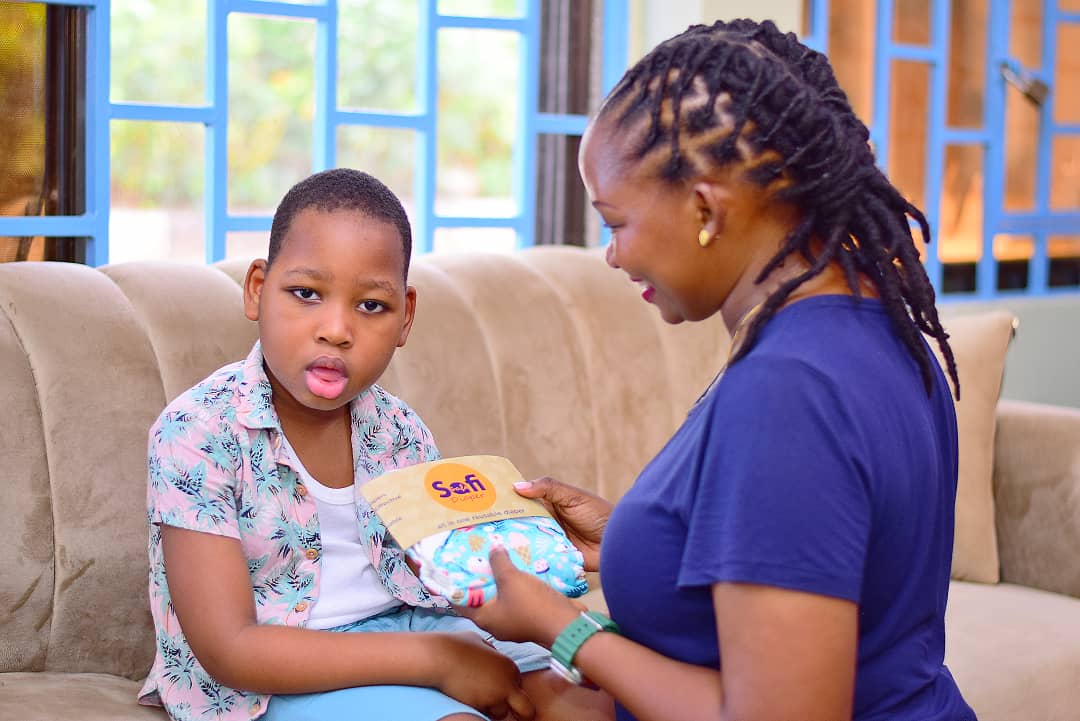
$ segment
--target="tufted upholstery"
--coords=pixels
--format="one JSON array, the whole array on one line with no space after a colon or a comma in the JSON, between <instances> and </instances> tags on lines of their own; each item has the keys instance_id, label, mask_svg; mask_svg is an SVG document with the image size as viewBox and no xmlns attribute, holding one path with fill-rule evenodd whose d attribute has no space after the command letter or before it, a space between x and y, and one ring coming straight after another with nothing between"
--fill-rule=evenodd
<instances>
[{"instance_id":1,"label":"tufted upholstery","mask_svg":"<svg viewBox=\"0 0 1080 721\"><path fill-rule=\"evenodd\" d=\"M165 403L213 370L247 354L257 330L240 312L243 263L229 261L214 267L160 263L130 263L96 270L76 265L40 263L0 264L0 476L7 547L0 559L0 721L164 718L160 711L135 706L137 683L149 668L153 648L146 590L145 450L147 429ZM551 474L616 499L668 437L727 354L728 338L719 318L700 324L665 325L623 277L607 268L597 253L570 248L538 248L509 255L477 254L422 257L414 263L411 280L420 293L414 333L380 383L412 404L430 426L444 454L493 453L508 456L526 476ZM1050 449L1020 468L1010 462L1009 439L1040 437L1040 418L1053 416L1058 439L1080 439L1080 413L1024 406L1018 416L1000 405L996 464L1018 478L1039 462L1038 488L1027 488L1012 476L999 478L998 537L1013 544L1002 552L1004 578L1062 594L1004 585L956 584L950 612L949 663L982 719L1070 718L1063 710L1080 708L1080 697L1065 680L1080 677L1080 601L1073 575L1063 584L1040 558L1068 559L1069 548L1054 549L1058 532L1080 522L1080 463L1074 453L1056 466ZM1056 527L1031 518L1030 508L1054 511ZM1012 694L1028 701L1002 713L997 699ZM1062 500L1051 508L1030 501L1042 490ZM1037 652L1045 644L1059 649L1053 658Z\"/></svg>"}]
</instances>

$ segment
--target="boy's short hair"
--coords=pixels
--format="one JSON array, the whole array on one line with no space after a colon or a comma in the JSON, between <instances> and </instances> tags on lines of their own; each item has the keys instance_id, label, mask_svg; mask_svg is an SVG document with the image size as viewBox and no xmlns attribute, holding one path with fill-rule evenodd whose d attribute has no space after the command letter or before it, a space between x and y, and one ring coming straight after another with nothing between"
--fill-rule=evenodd
<instances>
[{"instance_id":1,"label":"boy's short hair","mask_svg":"<svg viewBox=\"0 0 1080 721\"><path fill-rule=\"evenodd\" d=\"M367 216L393 225L400 235L404 254L404 272L407 279L412 249L411 226L405 211L399 199L386 185L370 174L352 168L337 168L316 173L294 185L285 195L277 207L272 222L267 260L268 267L272 264L296 215L309 207L325 213L341 210L355 211Z\"/></svg>"}]
</instances>

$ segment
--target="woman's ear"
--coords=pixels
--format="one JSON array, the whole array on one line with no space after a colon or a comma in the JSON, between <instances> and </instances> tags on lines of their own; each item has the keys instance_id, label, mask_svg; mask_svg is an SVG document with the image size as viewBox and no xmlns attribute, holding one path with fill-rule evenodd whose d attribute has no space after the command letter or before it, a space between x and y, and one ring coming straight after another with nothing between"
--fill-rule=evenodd
<instances>
[{"instance_id":1,"label":"woman's ear","mask_svg":"<svg viewBox=\"0 0 1080 721\"><path fill-rule=\"evenodd\" d=\"M259 321L259 303L264 286L267 269L266 259L256 259L250 264L245 277L243 287L244 313L248 320Z\"/></svg>"},{"instance_id":2,"label":"woman's ear","mask_svg":"<svg viewBox=\"0 0 1080 721\"><path fill-rule=\"evenodd\" d=\"M725 229L732 196L731 191L721 184L709 181L702 181L695 184L692 188L695 209L701 229L707 232L710 238L720 235Z\"/></svg>"}]
</instances>

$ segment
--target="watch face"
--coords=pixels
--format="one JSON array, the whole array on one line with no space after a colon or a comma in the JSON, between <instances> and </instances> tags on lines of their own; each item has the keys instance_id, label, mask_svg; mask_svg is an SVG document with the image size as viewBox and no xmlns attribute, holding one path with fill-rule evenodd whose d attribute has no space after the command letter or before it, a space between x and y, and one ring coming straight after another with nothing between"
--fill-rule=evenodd
<instances>
[{"instance_id":1,"label":"watch face","mask_svg":"<svg viewBox=\"0 0 1080 721\"><path fill-rule=\"evenodd\" d=\"M568 668L552 656L549 660L549 667L558 674L568 681L576 685L581 685L583 680L583 676L577 668L572 666Z\"/></svg>"}]
</instances>

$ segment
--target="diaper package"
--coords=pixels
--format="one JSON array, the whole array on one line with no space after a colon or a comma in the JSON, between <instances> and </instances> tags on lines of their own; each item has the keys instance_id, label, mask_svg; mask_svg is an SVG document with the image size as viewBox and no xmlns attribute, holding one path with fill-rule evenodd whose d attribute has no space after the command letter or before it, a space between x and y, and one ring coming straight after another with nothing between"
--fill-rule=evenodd
<instances>
[{"instance_id":1,"label":"diaper package","mask_svg":"<svg viewBox=\"0 0 1080 721\"><path fill-rule=\"evenodd\" d=\"M540 502L519 496L511 485L523 478L508 459L496 456L469 456L435 461L389 472L361 486L361 492L406 554L418 566L420 578L427 589L456 605L479 606L496 596L496 586L488 559L492 547L505 547L515 567L530 572L564 595L577 598L588 590L581 554Z\"/></svg>"}]
</instances>

